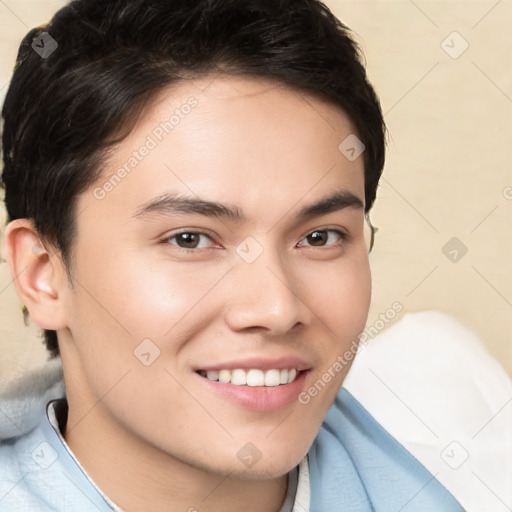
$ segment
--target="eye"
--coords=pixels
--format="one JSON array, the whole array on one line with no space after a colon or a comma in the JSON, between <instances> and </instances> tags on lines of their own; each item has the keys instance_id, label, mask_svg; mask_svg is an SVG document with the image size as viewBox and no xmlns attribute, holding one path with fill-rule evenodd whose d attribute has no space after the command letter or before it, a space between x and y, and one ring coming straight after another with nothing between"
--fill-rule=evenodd
<instances>
[{"instance_id":1,"label":"eye","mask_svg":"<svg viewBox=\"0 0 512 512\"><path fill-rule=\"evenodd\" d=\"M326 229L324 230L315 230L310 233L299 242L300 246L306 245L312 247L320 247L336 245L341 245L341 241L342 242L347 239L347 235L339 230ZM307 241L307 244L306 244L302 241ZM336 243L337 240L340 243Z\"/></svg>"},{"instance_id":2,"label":"eye","mask_svg":"<svg viewBox=\"0 0 512 512\"><path fill-rule=\"evenodd\" d=\"M165 238L163 242L172 244L182 249L197 249L208 248L208 241L213 244L212 240L207 234L199 232L191 231L184 231L170 236Z\"/></svg>"}]
</instances>

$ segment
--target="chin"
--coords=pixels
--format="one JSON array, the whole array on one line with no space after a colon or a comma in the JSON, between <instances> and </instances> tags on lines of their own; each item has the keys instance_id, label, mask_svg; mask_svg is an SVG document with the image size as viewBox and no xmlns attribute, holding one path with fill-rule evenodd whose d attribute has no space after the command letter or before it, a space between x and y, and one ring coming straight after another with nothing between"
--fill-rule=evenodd
<instances>
[{"instance_id":1,"label":"chin","mask_svg":"<svg viewBox=\"0 0 512 512\"><path fill-rule=\"evenodd\" d=\"M235 451L231 451L219 453L215 457L212 453L207 460L189 460L188 463L210 473L215 473L227 477L245 480L267 480L271 478L279 478L286 474L299 464L307 453L308 449L297 451L297 443L289 442L289 450L285 452L282 450L276 450L271 446L267 446L260 451L252 443L248 443L241 448L237 447ZM216 459L217 463L211 464Z\"/></svg>"},{"instance_id":2,"label":"chin","mask_svg":"<svg viewBox=\"0 0 512 512\"><path fill-rule=\"evenodd\" d=\"M251 479L259 479L278 478L286 474L299 464L307 453L308 449L297 451L298 445L299 444L290 439L287 443L289 449L285 452L268 447L266 449L267 456L262 452L261 458L250 467L244 467L244 457L239 457L243 460L233 468L233 474L240 478Z\"/></svg>"},{"instance_id":3,"label":"chin","mask_svg":"<svg viewBox=\"0 0 512 512\"><path fill-rule=\"evenodd\" d=\"M300 457L296 463L282 464L270 464L264 465L261 461L252 468L243 469L238 465L229 472L230 476L234 478L250 480L267 480L272 478L275 479L281 477L286 474L299 464L303 457Z\"/></svg>"}]
</instances>

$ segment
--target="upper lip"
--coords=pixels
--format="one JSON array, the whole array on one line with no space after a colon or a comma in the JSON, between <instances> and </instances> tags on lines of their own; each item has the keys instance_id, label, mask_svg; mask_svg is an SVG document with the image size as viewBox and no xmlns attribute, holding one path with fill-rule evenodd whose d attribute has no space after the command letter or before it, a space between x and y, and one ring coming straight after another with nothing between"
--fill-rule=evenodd
<instances>
[{"instance_id":1,"label":"upper lip","mask_svg":"<svg viewBox=\"0 0 512 512\"><path fill-rule=\"evenodd\" d=\"M213 363L197 367L197 371L201 370L206 371L218 371L224 369L232 370L237 369L242 369L246 370L255 369L267 370L276 369L295 369L301 371L310 369L312 367L305 360L295 356L286 356L278 358L256 357L233 360L220 363Z\"/></svg>"}]
</instances>

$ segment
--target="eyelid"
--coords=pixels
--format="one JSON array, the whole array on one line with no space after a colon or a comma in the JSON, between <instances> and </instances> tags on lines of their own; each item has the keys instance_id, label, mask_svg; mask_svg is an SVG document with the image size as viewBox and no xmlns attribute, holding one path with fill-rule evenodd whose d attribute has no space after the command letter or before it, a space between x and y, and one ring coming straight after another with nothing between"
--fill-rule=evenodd
<instances>
[{"instance_id":1,"label":"eyelid","mask_svg":"<svg viewBox=\"0 0 512 512\"><path fill-rule=\"evenodd\" d=\"M304 238L310 234L311 234L318 231L335 231L339 233L343 236L344 236L348 237L349 235L348 231L340 226L336 225L338 226L323 226L309 230L301 237Z\"/></svg>"}]
</instances>

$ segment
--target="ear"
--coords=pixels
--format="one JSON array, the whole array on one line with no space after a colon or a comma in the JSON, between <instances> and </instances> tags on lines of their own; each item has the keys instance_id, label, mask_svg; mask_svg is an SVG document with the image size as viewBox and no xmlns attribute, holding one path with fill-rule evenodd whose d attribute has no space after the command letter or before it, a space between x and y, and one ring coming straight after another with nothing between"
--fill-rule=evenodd
<instances>
[{"instance_id":1,"label":"ear","mask_svg":"<svg viewBox=\"0 0 512 512\"><path fill-rule=\"evenodd\" d=\"M62 298L64 290L68 287L67 275L60 254L56 251L49 252L41 241L30 219L17 219L8 224L5 231L5 239L7 260L16 290L20 298L29 311L31 319L41 328L51 330L62 329L66 325Z\"/></svg>"}]
</instances>

